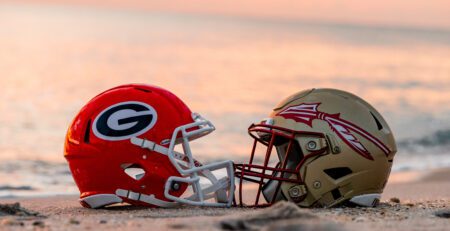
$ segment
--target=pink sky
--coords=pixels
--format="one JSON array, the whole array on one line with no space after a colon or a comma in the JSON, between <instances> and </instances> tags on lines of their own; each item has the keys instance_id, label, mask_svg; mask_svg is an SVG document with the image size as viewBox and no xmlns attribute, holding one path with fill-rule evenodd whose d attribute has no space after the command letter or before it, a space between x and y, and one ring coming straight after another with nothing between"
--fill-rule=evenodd
<instances>
[{"instance_id":1,"label":"pink sky","mask_svg":"<svg viewBox=\"0 0 450 231\"><path fill-rule=\"evenodd\" d=\"M105 6L118 8L139 9L154 11L192 13L199 13L231 16L294 20L300 20L318 22L347 23L356 24L369 24L387 26L407 26L430 27L450 29L450 0L374 0L370 1L356 0L316 0L312 1L290 0L210 0L173 0L165 1L143 0L105 0L101 1L85 0L43 0L33 1L19 0L14 2L22 2L33 3L50 2L59 4L66 3L81 5Z\"/></svg>"}]
</instances>

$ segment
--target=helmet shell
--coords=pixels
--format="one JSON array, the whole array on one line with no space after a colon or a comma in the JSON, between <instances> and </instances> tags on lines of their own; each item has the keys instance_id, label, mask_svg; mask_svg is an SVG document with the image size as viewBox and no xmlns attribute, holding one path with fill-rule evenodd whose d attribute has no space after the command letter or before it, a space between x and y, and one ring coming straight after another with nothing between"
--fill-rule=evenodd
<instances>
[{"instance_id":1,"label":"helmet shell","mask_svg":"<svg viewBox=\"0 0 450 231\"><path fill-rule=\"evenodd\" d=\"M80 198L100 194L115 194L116 189L125 189L149 195L153 194L157 199L169 201L164 197L164 186L169 176L180 176L179 172L174 167L167 156L135 146L130 142L130 138L134 136L152 141L163 146L167 147L170 139L175 128L193 122L190 110L178 97L166 90L155 86L140 84L127 84L110 89L96 96L85 105L76 116L69 127L65 140L64 155L68 162L74 179L80 191ZM129 167L137 167L145 170L145 175L139 179L135 179L126 174L124 170ZM176 196L180 196L187 189L184 184L176 192L170 192ZM124 199L125 201L134 204L141 204L141 202Z\"/></svg>"},{"instance_id":2,"label":"helmet shell","mask_svg":"<svg viewBox=\"0 0 450 231\"><path fill-rule=\"evenodd\" d=\"M339 149L335 154L331 149L324 155L306 160L299 170L308 191L306 198L297 204L306 207L316 204L326 206L332 206L358 195L376 193L382 193L390 172L394 156L397 150L393 134L387 123L378 111L367 102L355 95L344 91L324 88L325 89L309 89L296 93L281 101L275 108L269 117L273 120L273 125L295 131L304 131L324 134L328 138L328 144ZM304 157L312 152L307 147L309 137L297 137ZM294 185L291 183L282 183L281 189L284 195L289 195L289 189Z\"/></svg>"}]
</instances>

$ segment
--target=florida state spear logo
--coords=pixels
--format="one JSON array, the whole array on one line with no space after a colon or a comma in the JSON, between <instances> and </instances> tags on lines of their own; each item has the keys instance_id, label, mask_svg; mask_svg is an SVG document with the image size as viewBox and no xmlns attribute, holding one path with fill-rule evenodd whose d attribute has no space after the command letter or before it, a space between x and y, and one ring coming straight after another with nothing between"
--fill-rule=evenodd
<instances>
[{"instance_id":1,"label":"florida state spear logo","mask_svg":"<svg viewBox=\"0 0 450 231\"><path fill-rule=\"evenodd\" d=\"M359 154L364 157L368 159L373 160L372 155L352 133L353 132L358 134L370 141L378 147L387 155L391 152L388 147L375 137L366 131L354 124L350 122L340 118L340 113L336 114L330 114L318 111L317 108L322 103L301 103L303 104L291 106L277 113L278 116L281 116L287 119L292 119L298 122L303 123L311 127L312 127L312 121L316 119L322 120L327 122L331 128L333 132L337 134L346 144Z\"/></svg>"}]
</instances>

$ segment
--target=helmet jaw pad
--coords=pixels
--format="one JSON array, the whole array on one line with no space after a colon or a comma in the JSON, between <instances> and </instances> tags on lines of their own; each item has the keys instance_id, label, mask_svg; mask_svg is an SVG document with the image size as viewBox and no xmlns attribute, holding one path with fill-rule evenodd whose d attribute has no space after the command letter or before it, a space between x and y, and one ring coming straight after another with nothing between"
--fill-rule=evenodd
<instances>
[{"instance_id":1,"label":"helmet jaw pad","mask_svg":"<svg viewBox=\"0 0 450 231\"><path fill-rule=\"evenodd\" d=\"M355 196L348 201L350 202L357 205L367 207L373 207L377 206L380 200L381 196L381 194L377 193L374 193L370 194L366 194Z\"/></svg>"},{"instance_id":2,"label":"helmet jaw pad","mask_svg":"<svg viewBox=\"0 0 450 231\"><path fill-rule=\"evenodd\" d=\"M112 194L97 194L93 195L82 198L79 199L80 204L84 207L89 208L95 208L93 209L99 208L118 203L122 203L123 201L121 198L116 195Z\"/></svg>"}]
</instances>

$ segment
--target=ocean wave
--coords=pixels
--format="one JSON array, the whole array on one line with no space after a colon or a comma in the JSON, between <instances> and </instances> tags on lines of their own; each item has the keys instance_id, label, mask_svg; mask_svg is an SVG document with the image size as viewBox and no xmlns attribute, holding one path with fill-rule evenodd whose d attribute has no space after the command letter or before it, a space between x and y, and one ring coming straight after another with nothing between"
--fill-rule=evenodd
<instances>
[{"instance_id":1,"label":"ocean wave","mask_svg":"<svg viewBox=\"0 0 450 231\"><path fill-rule=\"evenodd\" d=\"M450 129L445 129L447 130L440 130L436 131L428 136L420 138L403 140L399 142L398 143L399 148L404 148L425 147L432 147L437 148L441 147L448 148L449 145L450 147Z\"/></svg>"},{"instance_id":2,"label":"ocean wave","mask_svg":"<svg viewBox=\"0 0 450 231\"><path fill-rule=\"evenodd\" d=\"M19 191L29 191L34 190L34 188L30 186L17 186L3 185L5 186L0 185L0 191L4 190Z\"/></svg>"}]
</instances>

